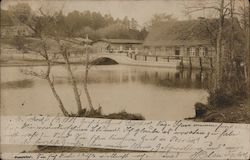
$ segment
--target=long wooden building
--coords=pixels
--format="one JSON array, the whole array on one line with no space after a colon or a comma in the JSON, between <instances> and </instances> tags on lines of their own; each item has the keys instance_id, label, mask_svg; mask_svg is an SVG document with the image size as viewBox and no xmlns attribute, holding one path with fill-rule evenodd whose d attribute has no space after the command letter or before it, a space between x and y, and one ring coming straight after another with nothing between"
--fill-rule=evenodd
<instances>
[{"instance_id":1,"label":"long wooden building","mask_svg":"<svg viewBox=\"0 0 250 160\"><path fill-rule=\"evenodd\" d=\"M215 56L216 52L215 48L216 44L216 39L218 24L218 19L206 19L201 18L194 20L178 21L164 22L153 26L149 32L148 36L147 36L143 45L144 47L144 53L150 55L173 56L201 57L211 57ZM223 44L224 46L222 51L226 53L229 47L230 32L232 27L230 20L225 19L224 26L223 30L224 30L223 34L224 40ZM235 47L241 48L240 45L242 45L242 35L241 29L239 23L236 18L233 23L234 29L236 30L234 36L235 42Z\"/></svg>"}]
</instances>

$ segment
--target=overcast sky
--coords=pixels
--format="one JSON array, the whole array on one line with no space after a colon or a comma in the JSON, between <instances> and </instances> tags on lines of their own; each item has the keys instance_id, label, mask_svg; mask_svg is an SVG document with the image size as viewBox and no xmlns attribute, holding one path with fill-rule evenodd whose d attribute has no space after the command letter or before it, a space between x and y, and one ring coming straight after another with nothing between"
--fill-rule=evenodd
<instances>
[{"instance_id":1,"label":"overcast sky","mask_svg":"<svg viewBox=\"0 0 250 160\"><path fill-rule=\"evenodd\" d=\"M140 25L143 25L151 19L154 14L161 13L172 14L176 18L180 20L188 18L184 15L185 6L200 2L201 0L52 0L48 1L44 0L3 0L1 7L6 9L10 5L21 2L29 3L33 10L37 10L39 7L43 6L53 11L57 10L63 7L63 12L67 14L69 12L75 10L82 11L86 10L95 11L99 12L103 14L110 14L114 17L124 18L126 15L130 18L134 18L138 21ZM212 12L200 12L199 14L193 15L193 17L202 16L206 16ZM215 0L204 0L211 2Z\"/></svg>"}]
</instances>

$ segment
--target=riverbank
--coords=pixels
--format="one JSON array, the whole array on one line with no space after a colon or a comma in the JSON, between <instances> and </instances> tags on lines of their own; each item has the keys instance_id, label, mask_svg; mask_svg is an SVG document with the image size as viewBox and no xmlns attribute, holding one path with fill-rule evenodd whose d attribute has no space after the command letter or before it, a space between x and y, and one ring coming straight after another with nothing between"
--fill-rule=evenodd
<instances>
[{"instance_id":1,"label":"riverbank","mask_svg":"<svg viewBox=\"0 0 250 160\"><path fill-rule=\"evenodd\" d=\"M47 66L47 65L46 61L42 60L12 60L8 61L1 61L0 63L0 67L24 67L39 66ZM52 65L55 66L64 64L66 63L57 62L53 62ZM71 62L72 65L78 65L82 64L82 62Z\"/></svg>"},{"instance_id":2,"label":"riverbank","mask_svg":"<svg viewBox=\"0 0 250 160\"><path fill-rule=\"evenodd\" d=\"M238 104L230 106L220 107L207 107L207 110L205 114L199 117L195 117L194 120L194 121L203 122L211 122L230 123L243 123L250 124L250 99L243 101Z\"/></svg>"},{"instance_id":3,"label":"riverbank","mask_svg":"<svg viewBox=\"0 0 250 160\"><path fill-rule=\"evenodd\" d=\"M107 115L102 113L102 107L100 107L97 109L89 110L83 109L81 113L76 115L73 114L70 116L75 117L73 116L80 117L101 118L110 119L130 120L145 120L145 119L141 114L129 113L124 110L117 113L112 113ZM34 150L30 152L37 153L41 152L44 153L49 153L68 152L124 152L124 150L106 149L96 148L78 147L59 146L37 146L37 150Z\"/></svg>"}]
</instances>

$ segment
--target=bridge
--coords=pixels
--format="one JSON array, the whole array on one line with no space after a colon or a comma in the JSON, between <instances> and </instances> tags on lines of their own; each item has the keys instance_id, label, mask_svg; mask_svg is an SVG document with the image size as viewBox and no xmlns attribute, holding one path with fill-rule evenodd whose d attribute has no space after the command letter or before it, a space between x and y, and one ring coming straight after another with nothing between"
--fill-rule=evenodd
<instances>
[{"instance_id":1,"label":"bridge","mask_svg":"<svg viewBox=\"0 0 250 160\"><path fill-rule=\"evenodd\" d=\"M127 53L89 53L90 63L99 62L97 61L102 62L102 60L112 60L117 63L120 64L124 65L145 66L154 67L175 68L186 68L193 69L191 68L206 69L213 69L215 59L212 57L203 57L185 56L170 56L148 55L137 54ZM75 63L82 63L86 58L85 54L76 54L74 55L70 55L70 62ZM25 59L35 60L40 59L38 55L34 56L34 55L27 54L22 57ZM55 61L56 62L64 63L64 62L63 58L58 57ZM40 58L42 61L41 57Z\"/></svg>"},{"instance_id":2,"label":"bridge","mask_svg":"<svg viewBox=\"0 0 250 160\"><path fill-rule=\"evenodd\" d=\"M111 54L93 54L91 55L92 61L96 61L99 59L103 59L105 58L113 60L119 64L126 65L144 66L160 67L177 68L180 64L180 60L173 60L166 62L168 61L155 61L147 56L146 57L141 55L129 54L117 53L113 53Z\"/></svg>"},{"instance_id":3,"label":"bridge","mask_svg":"<svg viewBox=\"0 0 250 160\"><path fill-rule=\"evenodd\" d=\"M212 57L206 57L186 56L169 56L149 55L145 55L126 53L103 53L95 54L91 53L93 54L89 54L90 58L90 63L99 62L97 61L101 62L106 59L112 60L119 64L125 65L144 66L156 67L175 68L182 68L180 69L186 68L193 69L191 68L206 69L213 69L214 58ZM85 59L85 57L81 55L82 56L75 59L77 61L82 58Z\"/></svg>"}]
</instances>

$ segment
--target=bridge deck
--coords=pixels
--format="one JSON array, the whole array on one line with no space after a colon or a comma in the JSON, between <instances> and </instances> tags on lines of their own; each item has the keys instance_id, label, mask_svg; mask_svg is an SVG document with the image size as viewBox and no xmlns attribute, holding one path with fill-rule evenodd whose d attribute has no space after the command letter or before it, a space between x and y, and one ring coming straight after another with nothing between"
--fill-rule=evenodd
<instances>
[{"instance_id":1,"label":"bridge deck","mask_svg":"<svg viewBox=\"0 0 250 160\"><path fill-rule=\"evenodd\" d=\"M102 58L108 58L113 60L120 64L126 65L147 66L157 67L176 68L198 68L202 69L207 68L213 68L213 58L211 57L193 57L173 56L165 56L145 55L139 55L124 53L94 53L96 54L91 53L90 56L90 61L93 61ZM78 55L80 56L71 57L70 60L72 62L80 62L84 60L86 56L82 55Z\"/></svg>"},{"instance_id":2,"label":"bridge deck","mask_svg":"<svg viewBox=\"0 0 250 160\"><path fill-rule=\"evenodd\" d=\"M178 67L180 62L179 60L167 62L163 62L158 61L158 62L153 61L141 60L137 60L123 54L93 54L91 57L92 60L100 58L109 58L116 61L117 63L125 65L129 65L146 66L163 67L167 67L176 68Z\"/></svg>"}]
</instances>

